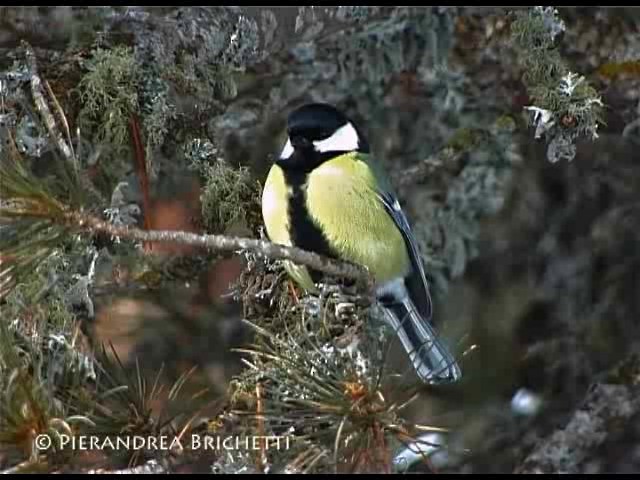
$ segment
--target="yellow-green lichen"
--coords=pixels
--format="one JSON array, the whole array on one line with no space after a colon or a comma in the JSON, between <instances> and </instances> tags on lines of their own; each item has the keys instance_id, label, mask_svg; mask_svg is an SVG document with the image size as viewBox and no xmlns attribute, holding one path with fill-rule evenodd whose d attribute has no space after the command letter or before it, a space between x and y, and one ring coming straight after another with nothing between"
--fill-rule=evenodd
<instances>
[{"instance_id":1,"label":"yellow-green lichen","mask_svg":"<svg viewBox=\"0 0 640 480\"><path fill-rule=\"evenodd\" d=\"M203 218L207 231L216 233L227 232L230 228L243 226L255 231L261 223L260 209L261 187L260 183L253 178L247 167L241 166L235 169L222 159L218 159L214 163L204 165L202 170L205 182L201 195L202 210Z\"/></svg>"},{"instance_id":2,"label":"yellow-green lichen","mask_svg":"<svg viewBox=\"0 0 640 480\"><path fill-rule=\"evenodd\" d=\"M139 106L138 96L139 76L139 70L131 48L118 46L108 50L99 48L94 51L93 55L86 65L87 72L80 81L78 89L82 106L79 118L81 129L94 133L97 141L111 145L118 150L128 145L129 133L129 123L133 114L137 113Z\"/></svg>"}]
</instances>

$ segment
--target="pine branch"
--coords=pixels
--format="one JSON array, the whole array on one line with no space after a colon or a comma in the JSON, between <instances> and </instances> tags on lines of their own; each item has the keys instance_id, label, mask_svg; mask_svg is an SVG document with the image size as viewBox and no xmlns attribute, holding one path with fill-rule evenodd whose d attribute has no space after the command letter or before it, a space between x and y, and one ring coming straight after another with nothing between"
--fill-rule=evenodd
<instances>
[{"instance_id":1,"label":"pine branch","mask_svg":"<svg viewBox=\"0 0 640 480\"><path fill-rule=\"evenodd\" d=\"M263 255L274 260L286 260L309 267L333 276L365 281L369 277L362 267L337 261L301 249L275 244L265 240L193 233L181 231L149 231L131 227L114 225L82 210L80 206L65 205L40 181L32 176L21 163L16 161L5 164L0 169L3 180L2 197L0 201L0 219L6 231L0 240L0 250L9 260L9 266L2 271L3 276L10 275L15 276L29 268L33 268L53 251L58 243L72 233L104 234L117 238L143 242L171 242L218 251L248 251Z\"/></svg>"},{"instance_id":2,"label":"pine branch","mask_svg":"<svg viewBox=\"0 0 640 480\"><path fill-rule=\"evenodd\" d=\"M145 242L163 242L176 243L219 251L237 251L241 250L261 254L273 260L288 260L337 277L345 277L350 279L361 280L367 278L367 274L363 268L356 265L336 261L320 255L294 247L289 247L262 240L240 237L234 237L221 235L199 234L182 231L143 230L124 226L117 226L80 211L67 211L61 223L67 227L96 234L100 233L123 239Z\"/></svg>"},{"instance_id":3,"label":"pine branch","mask_svg":"<svg viewBox=\"0 0 640 480\"><path fill-rule=\"evenodd\" d=\"M283 469L290 472L305 470L336 472L349 472L390 471L392 450L406 439L414 442L415 425L407 424L400 416L402 411L417 398L413 390L397 383L396 376L383 371L384 355L379 354L387 349L386 340L375 332L374 321L367 322L368 331L345 333L351 344L345 346L344 340L326 339L306 333L304 328L292 330L284 325L277 329L267 329L247 321L256 333L256 344L236 350L246 355L245 362L249 368L234 383L230 406L225 417L239 419L233 431L241 431L244 427L250 432L260 431L267 435L283 435L291 440L291 448L279 453L277 463L287 466ZM324 304L317 313L318 317L325 317L322 309L332 308Z\"/></svg>"},{"instance_id":4,"label":"pine branch","mask_svg":"<svg viewBox=\"0 0 640 480\"><path fill-rule=\"evenodd\" d=\"M51 325L42 325L29 337L24 337L21 332L3 320L0 324L0 386L2 398L0 402L0 454L10 462L16 460L29 460L16 467L23 471L37 469L67 459L73 452L59 448L60 434L69 435L80 425L91 422L81 411L78 415L69 415L69 408L58 399L66 379L76 385L80 383L85 373L73 366L71 357L61 353L51 340L57 340L50 332ZM53 441L47 448L37 442L38 435L46 435ZM64 338L64 334L56 332L58 338Z\"/></svg>"}]
</instances>

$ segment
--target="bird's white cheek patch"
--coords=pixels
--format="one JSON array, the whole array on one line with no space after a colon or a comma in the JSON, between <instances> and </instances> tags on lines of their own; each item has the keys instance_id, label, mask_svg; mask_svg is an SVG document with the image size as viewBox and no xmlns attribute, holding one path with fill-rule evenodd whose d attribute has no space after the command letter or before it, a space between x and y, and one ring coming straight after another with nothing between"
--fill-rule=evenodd
<instances>
[{"instance_id":1,"label":"bird's white cheek patch","mask_svg":"<svg viewBox=\"0 0 640 480\"><path fill-rule=\"evenodd\" d=\"M320 153L334 151L353 151L358 149L359 145L359 138L357 132L350 122L340 128L330 137L324 140L313 142L316 151Z\"/></svg>"},{"instance_id":2,"label":"bird's white cheek patch","mask_svg":"<svg viewBox=\"0 0 640 480\"><path fill-rule=\"evenodd\" d=\"M294 151L294 149L291 143L291 139L288 139L280 155L280 159L284 160L289 158L293 155Z\"/></svg>"}]
</instances>

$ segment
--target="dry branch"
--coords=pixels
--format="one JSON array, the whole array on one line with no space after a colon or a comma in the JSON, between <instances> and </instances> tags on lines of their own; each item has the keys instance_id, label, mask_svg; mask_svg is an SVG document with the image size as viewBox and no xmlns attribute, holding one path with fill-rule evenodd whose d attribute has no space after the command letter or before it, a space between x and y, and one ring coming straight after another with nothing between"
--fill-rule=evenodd
<instances>
[{"instance_id":1,"label":"dry branch","mask_svg":"<svg viewBox=\"0 0 640 480\"><path fill-rule=\"evenodd\" d=\"M336 261L320 255L297 248L280 245L265 240L217 235L201 234L179 231L158 231L119 226L114 225L87 214L76 211L70 211L65 214L64 221L68 227L76 227L96 233L101 233L120 238L144 242L168 242L175 243L219 251L247 251L261 254L273 260L288 260L334 276L357 280L364 280L368 278L367 272L360 266Z\"/></svg>"},{"instance_id":2,"label":"dry branch","mask_svg":"<svg viewBox=\"0 0 640 480\"><path fill-rule=\"evenodd\" d=\"M25 53L26 63L29 69L31 90L35 105L40 114L49 134L66 160L73 164L74 157L71 149L64 139L57 127L55 119L43 95L43 83L39 75L36 60L35 54L32 48L26 41L22 43Z\"/></svg>"}]
</instances>

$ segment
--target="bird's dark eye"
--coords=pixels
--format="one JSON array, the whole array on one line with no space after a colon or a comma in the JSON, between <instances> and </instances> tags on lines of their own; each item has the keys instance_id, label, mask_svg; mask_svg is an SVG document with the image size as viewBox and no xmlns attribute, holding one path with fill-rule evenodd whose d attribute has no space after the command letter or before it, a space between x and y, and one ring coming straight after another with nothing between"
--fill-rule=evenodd
<instances>
[{"instance_id":1,"label":"bird's dark eye","mask_svg":"<svg viewBox=\"0 0 640 480\"><path fill-rule=\"evenodd\" d=\"M310 139L311 140L320 140L325 139L331 136L331 132L329 130L322 128L313 128L315 129L310 129L305 132L306 137Z\"/></svg>"},{"instance_id":2,"label":"bird's dark eye","mask_svg":"<svg viewBox=\"0 0 640 480\"><path fill-rule=\"evenodd\" d=\"M330 137L332 132L325 128L307 128L303 129L297 129L289 131L289 137L292 138L305 139L310 142L326 139L326 138Z\"/></svg>"}]
</instances>

